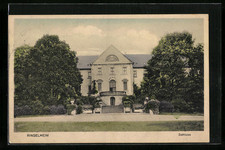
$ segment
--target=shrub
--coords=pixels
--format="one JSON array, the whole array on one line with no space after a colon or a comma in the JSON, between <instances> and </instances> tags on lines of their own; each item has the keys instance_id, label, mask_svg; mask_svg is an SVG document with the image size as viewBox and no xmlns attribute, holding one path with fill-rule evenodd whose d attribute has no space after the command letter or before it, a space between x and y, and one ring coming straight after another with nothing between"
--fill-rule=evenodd
<instances>
[{"instance_id":1,"label":"shrub","mask_svg":"<svg viewBox=\"0 0 225 150\"><path fill-rule=\"evenodd\" d=\"M71 112L76 108L75 105L68 104L67 107L67 114L70 115L71 115Z\"/></svg>"},{"instance_id":2,"label":"shrub","mask_svg":"<svg viewBox=\"0 0 225 150\"><path fill-rule=\"evenodd\" d=\"M96 104L94 108L101 108L100 104Z\"/></svg>"},{"instance_id":3,"label":"shrub","mask_svg":"<svg viewBox=\"0 0 225 150\"><path fill-rule=\"evenodd\" d=\"M130 101L124 101L123 103L124 107L131 107L131 105Z\"/></svg>"},{"instance_id":4,"label":"shrub","mask_svg":"<svg viewBox=\"0 0 225 150\"><path fill-rule=\"evenodd\" d=\"M171 102L172 103L174 107L174 111L179 112L187 112L191 111L189 107L190 107L189 104L184 101L185 100L180 99L176 99Z\"/></svg>"},{"instance_id":5,"label":"shrub","mask_svg":"<svg viewBox=\"0 0 225 150\"><path fill-rule=\"evenodd\" d=\"M83 105L84 104L82 99L79 99L76 101L76 105ZM86 97L85 100L87 100Z\"/></svg>"},{"instance_id":6,"label":"shrub","mask_svg":"<svg viewBox=\"0 0 225 150\"><path fill-rule=\"evenodd\" d=\"M46 115L50 114L50 110L49 106L44 106L42 114Z\"/></svg>"},{"instance_id":7,"label":"shrub","mask_svg":"<svg viewBox=\"0 0 225 150\"><path fill-rule=\"evenodd\" d=\"M44 105L48 105L50 106L56 104L57 104L58 100L56 97L50 96L51 97L47 98L46 99L43 103Z\"/></svg>"},{"instance_id":8,"label":"shrub","mask_svg":"<svg viewBox=\"0 0 225 150\"><path fill-rule=\"evenodd\" d=\"M174 106L169 102L165 101L161 101L160 103L159 110L161 112L173 112L174 108Z\"/></svg>"},{"instance_id":9,"label":"shrub","mask_svg":"<svg viewBox=\"0 0 225 150\"><path fill-rule=\"evenodd\" d=\"M32 110L34 115L37 115L42 114L43 108L44 107L41 101L39 100L35 100L33 101L32 101L30 106Z\"/></svg>"},{"instance_id":10,"label":"shrub","mask_svg":"<svg viewBox=\"0 0 225 150\"><path fill-rule=\"evenodd\" d=\"M26 115L32 115L33 113L32 109L27 105L23 106L19 106L15 105L14 110L14 117Z\"/></svg>"},{"instance_id":11,"label":"shrub","mask_svg":"<svg viewBox=\"0 0 225 150\"><path fill-rule=\"evenodd\" d=\"M79 104L76 110L76 113L79 114L81 114L83 112L81 104L80 106Z\"/></svg>"},{"instance_id":12,"label":"shrub","mask_svg":"<svg viewBox=\"0 0 225 150\"><path fill-rule=\"evenodd\" d=\"M146 97L142 95L137 97L136 98L134 102L134 103L143 104L144 104L145 99Z\"/></svg>"},{"instance_id":13,"label":"shrub","mask_svg":"<svg viewBox=\"0 0 225 150\"><path fill-rule=\"evenodd\" d=\"M158 100L151 100L146 104L145 108L146 112L149 112L149 109L153 111L154 114L158 114L159 113L159 109L160 103Z\"/></svg>"},{"instance_id":14,"label":"shrub","mask_svg":"<svg viewBox=\"0 0 225 150\"><path fill-rule=\"evenodd\" d=\"M131 107L132 109L133 105L134 101L135 101L136 97L132 95L128 96L124 96L122 99L122 102L125 108L126 107Z\"/></svg>"},{"instance_id":15,"label":"shrub","mask_svg":"<svg viewBox=\"0 0 225 150\"><path fill-rule=\"evenodd\" d=\"M59 105L57 106L53 105L49 107L50 109L50 114L56 115L57 114L65 114L66 112L66 110L63 105Z\"/></svg>"},{"instance_id":16,"label":"shrub","mask_svg":"<svg viewBox=\"0 0 225 150\"><path fill-rule=\"evenodd\" d=\"M96 98L93 104L93 109L98 108L102 107L101 106L102 100L100 98Z\"/></svg>"},{"instance_id":17,"label":"shrub","mask_svg":"<svg viewBox=\"0 0 225 150\"><path fill-rule=\"evenodd\" d=\"M134 103L134 102L136 98L135 96L131 95L127 96L124 96L122 99L123 104L125 100L126 101L129 101L130 103Z\"/></svg>"}]
</instances>

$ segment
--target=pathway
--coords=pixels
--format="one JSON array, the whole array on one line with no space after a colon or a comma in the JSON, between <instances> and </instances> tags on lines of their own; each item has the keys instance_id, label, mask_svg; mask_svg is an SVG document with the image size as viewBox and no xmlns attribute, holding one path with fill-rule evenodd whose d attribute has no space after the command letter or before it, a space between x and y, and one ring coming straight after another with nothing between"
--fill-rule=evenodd
<instances>
[{"instance_id":1,"label":"pathway","mask_svg":"<svg viewBox=\"0 0 225 150\"><path fill-rule=\"evenodd\" d=\"M32 117L14 118L15 122L90 122L117 121L121 121L119 122L126 121L199 121L204 120L204 116L186 116L166 115L156 115L144 114L140 114L130 113L132 114L115 113L111 114L107 113L108 114L90 114L70 115L58 115L50 116L36 117Z\"/></svg>"}]
</instances>

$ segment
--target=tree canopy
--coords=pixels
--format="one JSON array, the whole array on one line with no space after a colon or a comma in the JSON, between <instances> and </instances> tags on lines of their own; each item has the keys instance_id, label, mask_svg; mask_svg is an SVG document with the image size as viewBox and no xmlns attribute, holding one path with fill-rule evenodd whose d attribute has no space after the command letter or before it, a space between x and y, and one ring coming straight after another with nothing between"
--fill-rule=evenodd
<instances>
[{"instance_id":1,"label":"tree canopy","mask_svg":"<svg viewBox=\"0 0 225 150\"><path fill-rule=\"evenodd\" d=\"M15 50L15 63L14 67L15 79L15 104L20 105L29 104L33 101L37 99L41 101L43 105L53 105L62 104L66 105L71 97L75 97L80 95L80 86L82 82L81 74L77 68L77 64L78 60L74 51L71 51L69 45L64 42L59 40L58 36L54 35L45 35L40 39L39 39L33 47L25 46L20 47Z\"/></svg>"},{"instance_id":2,"label":"tree canopy","mask_svg":"<svg viewBox=\"0 0 225 150\"><path fill-rule=\"evenodd\" d=\"M182 104L182 106L177 106L177 108L187 106L185 109L189 109L190 112L197 111L202 112L203 110L203 61L203 47L200 43L196 46L194 45L194 41L191 34L187 32L181 33L171 33L166 35L160 40L158 45L154 48L153 53L153 57L148 62L147 67L146 65L147 72L141 85L141 89L143 94L152 98L157 99L161 101L167 101L171 102L175 104Z\"/></svg>"}]
</instances>

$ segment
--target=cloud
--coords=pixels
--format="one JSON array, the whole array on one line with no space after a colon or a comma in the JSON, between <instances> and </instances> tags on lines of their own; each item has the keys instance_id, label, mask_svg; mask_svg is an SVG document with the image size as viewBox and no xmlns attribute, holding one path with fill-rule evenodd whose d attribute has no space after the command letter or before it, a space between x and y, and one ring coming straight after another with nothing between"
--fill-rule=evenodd
<instances>
[{"instance_id":1,"label":"cloud","mask_svg":"<svg viewBox=\"0 0 225 150\"><path fill-rule=\"evenodd\" d=\"M117 48L119 48L126 53L139 54L150 54L154 47L158 44L159 38L154 34L147 30L143 29L139 30L130 28L126 29L119 29L115 31L112 32L111 38L113 43L111 43L116 45L114 46L120 46Z\"/></svg>"},{"instance_id":2,"label":"cloud","mask_svg":"<svg viewBox=\"0 0 225 150\"><path fill-rule=\"evenodd\" d=\"M97 27L95 26L90 25L84 26L80 26L82 25L75 27L72 29L72 33L75 34L79 34L87 36L94 36L92 35L97 36L104 36L103 31Z\"/></svg>"},{"instance_id":3,"label":"cloud","mask_svg":"<svg viewBox=\"0 0 225 150\"><path fill-rule=\"evenodd\" d=\"M72 50L76 51L78 55L99 55L103 51L110 45L112 44L116 47L121 51L128 54L150 54L153 49L158 43L159 38L148 30L146 29L139 29L127 27L114 28L108 29L110 28L100 28L99 26L89 25L80 25L76 26L53 26L33 28L29 28L29 31L25 29L17 31L23 31L23 37L19 34L17 34L16 39L16 46L20 46L24 44L34 45L36 41L40 38L45 34L50 34L58 35L60 39L66 41L70 46Z\"/></svg>"}]
</instances>

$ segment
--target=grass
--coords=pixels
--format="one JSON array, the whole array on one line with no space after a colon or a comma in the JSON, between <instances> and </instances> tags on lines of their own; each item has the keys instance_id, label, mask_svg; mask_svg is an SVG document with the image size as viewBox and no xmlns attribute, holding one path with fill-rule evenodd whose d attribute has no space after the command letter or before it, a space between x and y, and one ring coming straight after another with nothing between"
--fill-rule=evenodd
<instances>
[{"instance_id":1,"label":"grass","mask_svg":"<svg viewBox=\"0 0 225 150\"><path fill-rule=\"evenodd\" d=\"M202 113L182 113L178 112L170 113L163 112L158 115L168 115L181 116L185 115L186 116L204 116L204 114Z\"/></svg>"},{"instance_id":2,"label":"grass","mask_svg":"<svg viewBox=\"0 0 225 150\"><path fill-rule=\"evenodd\" d=\"M25 115L21 116L18 116L14 118L21 118L34 117L43 117L54 116L52 115ZM67 114L63 114L61 115L65 115Z\"/></svg>"},{"instance_id":3,"label":"grass","mask_svg":"<svg viewBox=\"0 0 225 150\"><path fill-rule=\"evenodd\" d=\"M160 115L173 115L175 119L179 119L180 116L204 116L204 114L200 113L180 113L176 112L172 113L163 113L165 112L158 114Z\"/></svg>"},{"instance_id":4,"label":"grass","mask_svg":"<svg viewBox=\"0 0 225 150\"><path fill-rule=\"evenodd\" d=\"M64 132L93 131L203 131L204 129L204 125L203 121L159 121L149 122L146 121L142 122L16 122L15 125L15 129L14 127L15 132Z\"/></svg>"}]
</instances>

